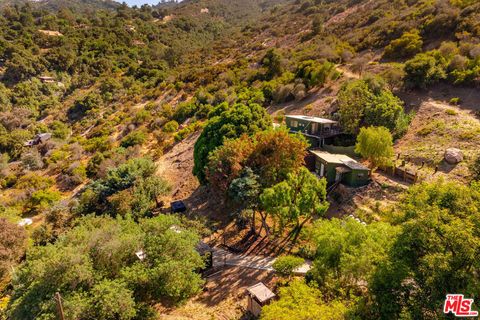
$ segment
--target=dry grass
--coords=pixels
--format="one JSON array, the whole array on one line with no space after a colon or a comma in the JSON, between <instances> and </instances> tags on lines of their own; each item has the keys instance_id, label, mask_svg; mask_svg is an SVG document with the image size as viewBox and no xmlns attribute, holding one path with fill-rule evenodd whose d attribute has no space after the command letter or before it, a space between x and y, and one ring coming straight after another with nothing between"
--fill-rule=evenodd
<instances>
[{"instance_id":1,"label":"dry grass","mask_svg":"<svg viewBox=\"0 0 480 320\"><path fill-rule=\"evenodd\" d=\"M419 166L423 160L428 165L422 170L428 180L434 178L433 171L435 166L439 166L439 176L444 175L448 177L464 181L469 179L470 174L469 167L479 155L480 135L480 122L472 113L472 111L449 105L447 102L428 98L419 105L414 119L406 135L398 141L395 147L396 151L401 154L402 159L407 159ZM448 165L442 161L445 150L452 147L459 148L464 154L464 161L455 166Z\"/></svg>"}]
</instances>

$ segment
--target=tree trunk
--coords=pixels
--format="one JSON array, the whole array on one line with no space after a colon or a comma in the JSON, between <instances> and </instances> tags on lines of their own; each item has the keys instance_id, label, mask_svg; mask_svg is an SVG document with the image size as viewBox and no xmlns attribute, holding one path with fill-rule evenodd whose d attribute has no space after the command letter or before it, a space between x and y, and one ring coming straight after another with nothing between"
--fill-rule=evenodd
<instances>
[{"instance_id":1,"label":"tree trunk","mask_svg":"<svg viewBox=\"0 0 480 320\"><path fill-rule=\"evenodd\" d=\"M307 218L302 222L299 225L297 220L297 226L295 228L295 236L293 240L293 242L294 244L297 240L298 236L299 236L302 229L305 224L306 223L312 218L310 217L308 218Z\"/></svg>"},{"instance_id":2,"label":"tree trunk","mask_svg":"<svg viewBox=\"0 0 480 320\"><path fill-rule=\"evenodd\" d=\"M251 226L251 230L255 235L256 233L256 210L251 210L253 211L252 216Z\"/></svg>"},{"instance_id":3,"label":"tree trunk","mask_svg":"<svg viewBox=\"0 0 480 320\"><path fill-rule=\"evenodd\" d=\"M270 234L270 231L266 220L267 218L267 214L265 214L265 215L260 212L259 211L262 221L262 228L265 228L267 238Z\"/></svg>"}]
</instances>

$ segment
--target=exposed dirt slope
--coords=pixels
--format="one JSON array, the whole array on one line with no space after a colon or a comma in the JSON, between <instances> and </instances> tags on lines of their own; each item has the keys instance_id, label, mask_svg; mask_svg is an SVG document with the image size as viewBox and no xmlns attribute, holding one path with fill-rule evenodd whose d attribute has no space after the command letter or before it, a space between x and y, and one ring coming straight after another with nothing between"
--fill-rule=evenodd
<instances>
[{"instance_id":1,"label":"exposed dirt slope","mask_svg":"<svg viewBox=\"0 0 480 320\"><path fill-rule=\"evenodd\" d=\"M398 141L395 147L396 151L404 158L418 166L424 161L427 165L422 171L426 179L433 179L440 176L462 180L468 180L470 175L469 167L480 154L480 121L477 117L477 112L470 107L479 105L474 102L476 93L470 93L466 90L449 90L458 97L462 94L466 95L458 107L448 103L450 99L449 95L440 98L438 89L427 93L410 93L403 97L407 105L414 108L416 114L405 136ZM449 165L442 161L445 150L452 147L459 148L464 154L464 161L455 166ZM433 174L435 166L439 166L438 174Z\"/></svg>"}]
</instances>

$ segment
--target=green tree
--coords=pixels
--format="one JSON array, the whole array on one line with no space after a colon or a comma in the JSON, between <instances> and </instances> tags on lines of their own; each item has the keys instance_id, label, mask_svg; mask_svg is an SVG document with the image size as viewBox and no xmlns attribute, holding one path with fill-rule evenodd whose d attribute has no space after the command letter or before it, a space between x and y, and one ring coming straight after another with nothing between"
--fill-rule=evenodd
<instances>
[{"instance_id":1,"label":"green tree","mask_svg":"<svg viewBox=\"0 0 480 320\"><path fill-rule=\"evenodd\" d=\"M433 183L424 183L411 187L400 202L399 215L401 230L390 252L389 261L380 266L370 284L379 317L397 317L401 312L415 319L429 319L432 315L440 317L446 293L459 292L469 297L474 297L479 293L480 284L478 273L480 266L477 256L480 252L478 223L480 216L479 210L480 188L476 182L470 187L454 182L437 181Z\"/></svg>"},{"instance_id":2,"label":"green tree","mask_svg":"<svg viewBox=\"0 0 480 320\"><path fill-rule=\"evenodd\" d=\"M27 80L31 77L38 75L45 70L45 61L41 57L33 55L32 53L26 50L18 50L12 54L11 59L9 59L5 65L6 69L3 77L5 81L16 82Z\"/></svg>"},{"instance_id":3,"label":"green tree","mask_svg":"<svg viewBox=\"0 0 480 320\"><path fill-rule=\"evenodd\" d=\"M26 209L33 213L39 213L43 210L47 209L49 207L53 204L61 199L61 195L58 191L50 190L39 190L34 192L28 200L26 204Z\"/></svg>"},{"instance_id":4,"label":"green tree","mask_svg":"<svg viewBox=\"0 0 480 320\"><path fill-rule=\"evenodd\" d=\"M194 167L193 172L202 184L207 183L205 172L209 156L212 151L221 146L226 139L234 139L238 138L244 134L251 135L259 131L271 128L272 124L271 119L264 108L257 104L243 105L245 104L236 104L223 111L217 116L213 116L208 122L199 138L195 144L194 153Z\"/></svg>"},{"instance_id":5,"label":"green tree","mask_svg":"<svg viewBox=\"0 0 480 320\"><path fill-rule=\"evenodd\" d=\"M365 110L367 106L371 105L374 99L374 95L369 88L368 84L364 81L358 80L360 81L350 81L343 85L337 96L339 108L340 121L345 131L349 133L357 133L361 125Z\"/></svg>"},{"instance_id":6,"label":"green tree","mask_svg":"<svg viewBox=\"0 0 480 320\"><path fill-rule=\"evenodd\" d=\"M365 225L352 218L345 219L319 220L305 231L307 243L304 249L313 261L313 267L308 276L317 282L324 290L325 296L334 297L344 296L349 300L368 283L375 272L378 265L388 259L389 250L394 244L399 229L381 221Z\"/></svg>"},{"instance_id":7,"label":"green tree","mask_svg":"<svg viewBox=\"0 0 480 320\"><path fill-rule=\"evenodd\" d=\"M300 280L295 280L286 287L280 288L279 296L279 300L275 301L268 305L263 307L260 319L263 320L291 320L289 319L306 320L314 319L323 320L339 320L344 319L348 310L345 304L340 301L335 300L327 303L322 296L322 294L319 290L309 286Z\"/></svg>"},{"instance_id":8,"label":"green tree","mask_svg":"<svg viewBox=\"0 0 480 320\"><path fill-rule=\"evenodd\" d=\"M174 120L168 122L164 125L163 130L164 132L171 133L176 132L178 130L179 126L178 122Z\"/></svg>"},{"instance_id":9,"label":"green tree","mask_svg":"<svg viewBox=\"0 0 480 320\"><path fill-rule=\"evenodd\" d=\"M259 198L261 191L261 186L259 182L259 176L254 173L249 167L245 167L241 172L239 177L233 180L229 186L228 193L229 197L233 200L233 202L239 206L241 210L246 209L250 210L252 216L250 220L251 224L251 230L256 233L256 228L255 224L256 220L256 211L258 206Z\"/></svg>"},{"instance_id":10,"label":"green tree","mask_svg":"<svg viewBox=\"0 0 480 320\"><path fill-rule=\"evenodd\" d=\"M115 219L108 217L89 217L77 221L77 226L59 237L55 243L44 246L34 246L29 250L25 263L15 272L12 297L7 312L10 319L34 320L40 315L47 320L56 318L55 302L52 298L56 290L62 294L66 314L77 319L132 319L148 306L160 301L181 302L199 292L203 282L200 275L194 272L205 265L195 248L200 239L194 230L182 224L176 217L162 215L151 219L141 220L138 224L131 220ZM136 254L141 249L144 255L141 261Z\"/></svg>"},{"instance_id":11,"label":"green tree","mask_svg":"<svg viewBox=\"0 0 480 320\"><path fill-rule=\"evenodd\" d=\"M363 158L368 160L373 168L380 166L389 164L393 156L394 156L393 141L392 135L388 129L384 127L369 127L367 128L361 128L359 135L357 137L357 142L355 146L355 152L361 154Z\"/></svg>"},{"instance_id":12,"label":"green tree","mask_svg":"<svg viewBox=\"0 0 480 320\"><path fill-rule=\"evenodd\" d=\"M323 18L319 15L317 15L313 18L312 23L312 33L313 35L317 35L321 33L323 30L323 26L324 22Z\"/></svg>"},{"instance_id":13,"label":"green tree","mask_svg":"<svg viewBox=\"0 0 480 320\"><path fill-rule=\"evenodd\" d=\"M52 131L52 135L56 138L61 139L65 139L70 135L71 131L69 127L64 123L60 121L56 120L54 120L50 125L50 127Z\"/></svg>"},{"instance_id":14,"label":"green tree","mask_svg":"<svg viewBox=\"0 0 480 320\"><path fill-rule=\"evenodd\" d=\"M78 120L82 118L87 115L91 111L96 109L100 106L101 102L101 97L97 93L91 92L82 99L76 100L74 104L68 111L68 116L70 120Z\"/></svg>"},{"instance_id":15,"label":"green tree","mask_svg":"<svg viewBox=\"0 0 480 320\"><path fill-rule=\"evenodd\" d=\"M279 76L283 73L282 58L281 54L276 50L274 49L269 49L265 55L262 59L261 64L266 68L266 72L265 76L267 80L270 80L277 76Z\"/></svg>"},{"instance_id":16,"label":"green tree","mask_svg":"<svg viewBox=\"0 0 480 320\"><path fill-rule=\"evenodd\" d=\"M349 133L356 134L362 126L384 126L397 135L402 133L402 127L399 120L406 117L403 108L401 100L397 97L387 88L384 80L379 77L368 77L363 79L349 82L343 85L338 94L338 99L340 120L344 129Z\"/></svg>"},{"instance_id":17,"label":"green tree","mask_svg":"<svg viewBox=\"0 0 480 320\"><path fill-rule=\"evenodd\" d=\"M267 214L272 215L279 223L281 230L290 223L294 223L294 228L291 232L297 237L303 226L307 222L315 216L322 216L327 210L329 205L326 199L326 179L319 179L305 168L301 168L298 173L289 173L286 180L270 188L265 189L260 197L261 204L266 214L262 217L266 227L266 218Z\"/></svg>"},{"instance_id":18,"label":"green tree","mask_svg":"<svg viewBox=\"0 0 480 320\"><path fill-rule=\"evenodd\" d=\"M398 122L400 118L404 116L404 112L401 100L397 97L393 95L390 91L384 90L378 95L374 99L370 106L365 109L364 118L364 122L366 126L372 125L377 126L382 126L388 128L392 132L397 132L399 128L398 127Z\"/></svg>"}]
</instances>

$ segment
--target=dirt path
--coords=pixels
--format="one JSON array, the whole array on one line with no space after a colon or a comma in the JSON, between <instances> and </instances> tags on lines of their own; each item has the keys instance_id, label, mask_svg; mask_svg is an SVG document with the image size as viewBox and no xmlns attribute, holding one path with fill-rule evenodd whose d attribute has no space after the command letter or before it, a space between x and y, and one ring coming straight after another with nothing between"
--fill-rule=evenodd
<instances>
[{"instance_id":1,"label":"dirt path","mask_svg":"<svg viewBox=\"0 0 480 320\"><path fill-rule=\"evenodd\" d=\"M174 145L172 149L165 153L157 162L158 167L157 174L167 179L172 184L172 198L179 199L184 199L190 197L192 194L199 186L198 180L193 176L192 171L194 162L193 155L194 145L199 136L199 132L187 138L183 141Z\"/></svg>"},{"instance_id":2,"label":"dirt path","mask_svg":"<svg viewBox=\"0 0 480 320\"><path fill-rule=\"evenodd\" d=\"M337 64L336 69L343 74L346 78L351 79L359 79L362 77L358 74L353 72L346 67L347 66L342 65L338 65Z\"/></svg>"},{"instance_id":3,"label":"dirt path","mask_svg":"<svg viewBox=\"0 0 480 320\"><path fill-rule=\"evenodd\" d=\"M235 254L219 248L215 248L212 256L214 268L228 266L234 266L259 270L270 271L274 271L273 265L277 258L275 257L269 257L250 255L245 255ZM296 274L303 275L309 271L311 267L311 262L308 261L294 271Z\"/></svg>"}]
</instances>

